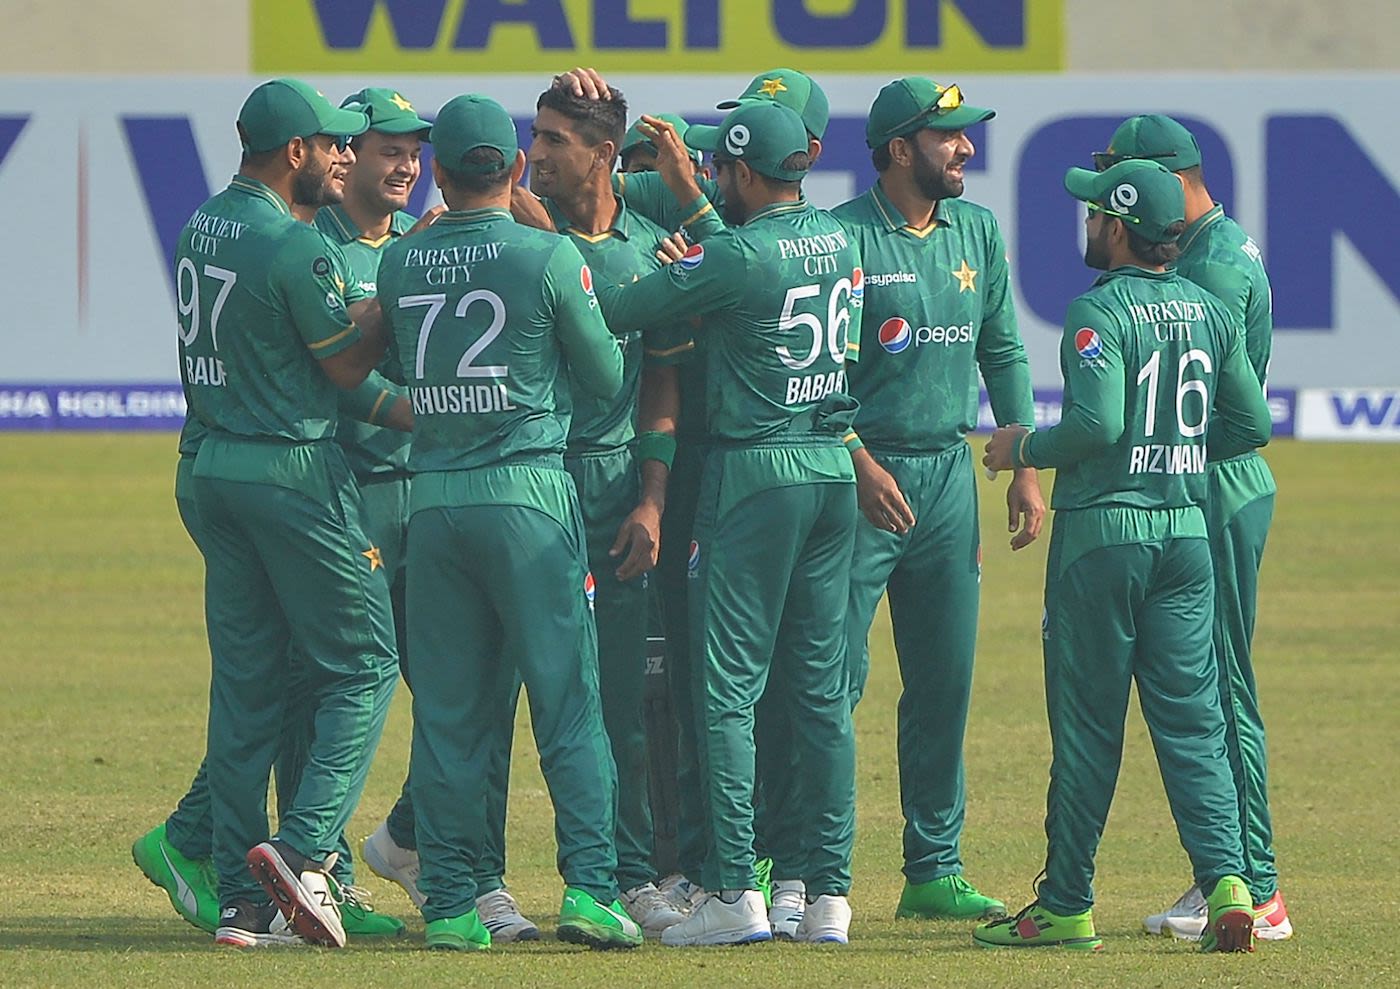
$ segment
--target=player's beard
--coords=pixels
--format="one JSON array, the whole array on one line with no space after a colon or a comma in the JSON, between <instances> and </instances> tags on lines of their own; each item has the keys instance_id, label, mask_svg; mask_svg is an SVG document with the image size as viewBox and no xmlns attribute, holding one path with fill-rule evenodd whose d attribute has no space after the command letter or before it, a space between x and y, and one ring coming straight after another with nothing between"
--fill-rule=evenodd
<instances>
[{"instance_id":1,"label":"player's beard","mask_svg":"<svg viewBox=\"0 0 1400 989\"><path fill-rule=\"evenodd\" d=\"M941 164L923 154L915 143L913 159L913 179L921 195L931 202L936 202L949 198L959 198L964 192L964 181L960 178L955 179L947 175L946 169L956 158L951 158ZM966 160L962 159L959 163L965 165Z\"/></svg>"},{"instance_id":2,"label":"player's beard","mask_svg":"<svg viewBox=\"0 0 1400 989\"><path fill-rule=\"evenodd\" d=\"M1109 224L1101 221L1098 226L1099 234L1095 236L1087 236L1084 257L1084 261L1087 266L1096 270L1107 270L1109 266L1108 238Z\"/></svg>"},{"instance_id":3,"label":"player's beard","mask_svg":"<svg viewBox=\"0 0 1400 989\"><path fill-rule=\"evenodd\" d=\"M330 177L330 165L316 156L311 156L293 176L292 187L293 204L310 207L318 207L340 203L344 194L332 184Z\"/></svg>"}]
</instances>

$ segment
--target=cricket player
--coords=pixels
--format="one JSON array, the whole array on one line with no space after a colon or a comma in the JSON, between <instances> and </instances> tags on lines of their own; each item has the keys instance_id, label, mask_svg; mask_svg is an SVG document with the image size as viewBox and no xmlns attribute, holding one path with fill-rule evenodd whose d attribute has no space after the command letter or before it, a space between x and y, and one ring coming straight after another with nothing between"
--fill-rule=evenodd
<instances>
[{"instance_id":1,"label":"cricket player","mask_svg":"<svg viewBox=\"0 0 1400 989\"><path fill-rule=\"evenodd\" d=\"M626 910L651 937L684 918L657 889L652 861L654 843L647 775L647 742L643 721L647 603L645 573L655 567L678 401L674 373L643 374L643 333L634 331L618 335L624 358L624 387L605 400L572 397L566 410L570 418L565 464L577 487L596 590L594 613L598 633L599 673L604 722L618 769L617 876ZM539 96L528 157L533 189L543 197L557 231L572 239L600 284L627 283L661 268L656 249L669 232L627 208L611 187L612 171L626 132L627 103L616 89L608 100L588 100L552 86Z\"/></svg>"},{"instance_id":2,"label":"cricket player","mask_svg":"<svg viewBox=\"0 0 1400 989\"><path fill-rule=\"evenodd\" d=\"M1213 639L1229 757L1238 795L1245 862L1243 876L1254 902L1256 935L1263 940L1280 940L1292 936L1292 926L1278 886L1268 797L1266 744L1251 655L1260 565L1273 513L1275 483L1265 459L1252 449L1236 458L1208 460L1206 516L1215 575L1215 620ZM1187 227L1179 243L1176 273L1215 294L1245 327L1245 350L1259 381L1266 382L1272 342L1271 290L1257 244L1213 200L1203 180L1200 148L1190 131L1173 118L1156 114L1131 117L1115 131L1107 152L1095 158L1103 169L1125 158L1154 158L1176 174L1185 191ZM1195 941L1203 934L1207 906L1198 886L1192 885L1168 910L1145 918L1146 929Z\"/></svg>"},{"instance_id":3,"label":"cricket player","mask_svg":"<svg viewBox=\"0 0 1400 989\"><path fill-rule=\"evenodd\" d=\"M712 850L703 868L703 886L712 892L685 920L662 933L664 945L721 944L771 940L772 934L756 875L753 825L754 709L769 682L784 692L793 715L802 793L810 812L803 817L808 904L798 940L845 942L850 914L847 900L854 803L854 753L849 706L844 700L844 613L855 514L853 474L843 442L854 404L844 392L844 366L854 310L851 282L860 261L837 223L800 199L800 183L810 166L807 132L798 114L770 100L740 105L717 127L690 127L685 144L713 153L730 229L713 235L679 262L632 284L600 289L613 332L698 315L708 336L709 428L715 442L706 459L690 561L693 578L690 610L702 781L707 795Z\"/></svg>"},{"instance_id":4,"label":"cricket player","mask_svg":"<svg viewBox=\"0 0 1400 989\"><path fill-rule=\"evenodd\" d=\"M981 553L974 465L965 437L977 424L979 370L998 423L1033 425L1034 406L1027 357L1017 326L1003 240L992 212L963 198L965 164L976 151L965 129L995 116L994 111L966 104L958 85L943 86L923 77L905 77L883 87L871 106L865 132L879 180L869 191L833 210L857 244L864 264L863 354L848 371L851 394L860 401L853 455L864 519L858 526L851 584L848 657L852 707L861 699L870 666L867 639L880 598L887 592L903 691L898 707L898 747L906 880L896 917L998 918L1005 915L1004 903L981 893L964 879L960 845L965 809L963 742L970 700L980 596ZM1014 550L1036 539L1046 511L1034 468L1019 468L1006 496Z\"/></svg>"},{"instance_id":5,"label":"cricket player","mask_svg":"<svg viewBox=\"0 0 1400 989\"><path fill-rule=\"evenodd\" d=\"M555 408L555 384L566 362L574 394L602 399L615 395L622 382L622 356L597 307L591 272L570 240L517 225L510 215L511 188L525 169L512 120L499 103L468 94L444 104L432 128L434 174L449 210L414 244L400 242L387 248L377 277L380 299L392 328L414 407L408 547L409 664L415 694L411 777L428 947L467 950L489 947L491 936L479 919L475 874L488 829L487 772L497 745L501 716L523 678L541 763L555 808L559 866L566 883L558 926L559 939L602 948L640 945L643 935L617 898L615 838L616 772L604 730L598 692L597 640L589 610L594 593L575 489L562 461L567 430Z\"/></svg>"},{"instance_id":6,"label":"cricket player","mask_svg":"<svg viewBox=\"0 0 1400 989\"><path fill-rule=\"evenodd\" d=\"M197 210L183 232L175 257L181 351L192 413L210 430L196 454L193 474L206 563L206 617L213 660L207 765L222 913L216 941L250 945L272 935L273 910L280 911L297 934L314 943L340 947L346 939L325 865L359 796L397 677L387 585L372 573L380 552L363 530L358 492L343 455L333 441L338 389L357 387L382 356L385 341L373 302L358 302L352 320L330 256L336 252L317 231L292 216L290 203L319 207L342 198L349 139L369 126L364 113L338 109L299 80L278 79L256 88L237 119L245 156L231 185ZM289 701L314 706L315 731L304 775L271 840L267 840L266 789ZM293 694L293 678L317 684L310 697Z\"/></svg>"},{"instance_id":7,"label":"cricket player","mask_svg":"<svg viewBox=\"0 0 1400 989\"><path fill-rule=\"evenodd\" d=\"M1155 161L1128 160L1101 173L1071 168L1064 179L1067 191L1088 204L1086 264L1105 272L1067 311L1061 349L1065 410L1059 426L1033 433L1021 426L1000 427L988 442L983 464L996 471L1028 466L1058 469L1042 631L1053 759L1046 811L1047 859L1037 900L1013 917L977 927L973 941L982 946L1102 948L1092 917L1094 857L1115 788L1130 688L1135 681L1178 832L1208 905L1203 950L1253 950L1253 906L1245 883L1236 794L1224 744L1225 728L1211 647L1214 590L1205 516L1208 453L1231 457L1268 442L1269 410L1245 351L1243 327L1213 295L1169 269L1185 226L1183 189L1172 173Z\"/></svg>"}]
</instances>

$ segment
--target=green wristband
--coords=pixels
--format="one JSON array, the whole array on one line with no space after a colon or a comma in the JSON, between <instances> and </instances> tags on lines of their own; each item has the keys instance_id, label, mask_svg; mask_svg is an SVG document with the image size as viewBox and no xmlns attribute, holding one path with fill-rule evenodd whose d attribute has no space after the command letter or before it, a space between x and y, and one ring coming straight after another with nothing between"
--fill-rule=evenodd
<instances>
[{"instance_id":1,"label":"green wristband","mask_svg":"<svg viewBox=\"0 0 1400 989\"><path fill-rule=\"evenodd\" d=\"M641 434L638 438L635 451L637 461L653 460L663 463L669 470L673 460L677 444L673 435L657 431L648 431Z\"/></svg>"}]
</instances>

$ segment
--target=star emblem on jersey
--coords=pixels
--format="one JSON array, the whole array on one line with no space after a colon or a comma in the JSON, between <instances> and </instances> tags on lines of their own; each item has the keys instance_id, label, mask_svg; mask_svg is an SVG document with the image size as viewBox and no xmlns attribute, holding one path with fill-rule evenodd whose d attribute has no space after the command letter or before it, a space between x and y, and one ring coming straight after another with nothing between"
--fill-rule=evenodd
<instances>
[{"instance_id":1,"label":"star emblem on jersey","mask_svg":"<svg viewBox=\"0 0 1400 989\"><path fill-rule=\"evenodd\" d=\"M367 550L359 554L369 560L370 564L371 572L384 566L380 549L376 546L372 546Z\"/></svg>"},{"instance_id":2,"label":"star emblem on jersey","mask_svg":"<svg viewBox=\"0 0 1400 989\"><path fill-rule=\"evenodd\" d=\"M410 102L396 92L390 99L399 109L407 112L414 110Z\"/></svg>"},{"instance_id":3,"label":"star emblem on jersey","mask_svg":"<svg viewBox=\"0 0 1400 989\"><path fill-rule=\"evenodd\" d=\"M783 91L788 91L785 83L779 78L765 78L759 88L760 92L765 96L771 98L775 98L777 93Z\"/></svg>"},{"instance_id":4,"label":"star emblem on jersey","mask_svg":"<svg viewBox=\"0 0 1400 989\"><path fill-rule=\"evenodd\" d=\"M960 286L959 292L971 291L976 292L975 280L980 271L969 268L967 261L963 258L960 268L952 270L952 274L958 281Z\"/></svg>"}]
</instances>

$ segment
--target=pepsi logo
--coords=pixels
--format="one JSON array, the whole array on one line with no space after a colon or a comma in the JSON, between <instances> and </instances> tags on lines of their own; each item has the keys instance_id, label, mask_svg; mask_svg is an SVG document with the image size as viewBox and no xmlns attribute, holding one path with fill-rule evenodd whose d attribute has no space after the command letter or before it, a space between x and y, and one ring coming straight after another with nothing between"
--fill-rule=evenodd
<instances>
[{"instance_id":1,"label":"pepsi logo","mask_svg":"<svg viewBox=\"0 0 1400 989\"><path fill-rule=\"evenodd\" d=\"M888 353L897 354L906 349L911 343L913 336L911 325L901 317L896 316L888 319L879 327L877 335L878 342Z\"/></svg>"},{"instance_id":2,"label":"pepsi logo","mask_svg":"<svg viewBox=\"0 0 1400 989\"><path fill-rule=\"evenodd\" d=\"M1097 358L1102 352L1102 342L1097 332L1090 327L1082 327L1075 334L1075 347L1080 356L1088 359Z\"/></svg>"},{"instance_id":3,"label":"pepsi logo","mask_svg":"<svg viewBox=\"0 0 1400 989\"><path fill-rule=\"evenodd\" d=\"M689 271L699 267L703 263L705 251L702 244L697 243L690 246L678 262L682 269Z\"/></svg>"},{"instance_id":4,"label":"pepsi logo","mask_svg":"<svg viewBox=\"0 0 1400 989\"><path fill-rule=\"evenodd\" d=\"M697 541L691 540L687 564L688 574L692 576L698 571L700 560L700 548Z\"/></svg>"},{"instance_id":5,"label":"pepsi logo","mask_svg":"<svg viewBox=\"0 0 1400 989\"><path fill-rule=\"evenodd\" d=\"M863 299L865 278L863 271L860 267L856 267L853 272L851 280L851 287L850 294L852 299L858 301Z\"/></svg>"},{"instance_id":6,"label":"pepsi logo","mask_svg":"<svg viewBox=\"0 0 1400 989\"><path fill-rule=\"evenodd\" d=\"M580 280L582 287L586 294L593 296L594 292L593 280L590 267L586 264L582 266L580 273Z\"/></svg>"},{"instance_id":7,"label":"pepsi logo","mask_svg":"<svg viewBox=\"0 0 1400 989\"><path fill-rule=\"evenodd\" d=\"M591 571L586 573L584 580L584 595L591 610L593 608L596 594L596 583Z\"/></svg>"}]
</instances>

